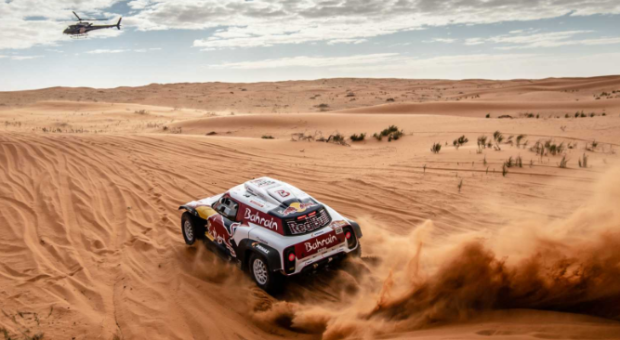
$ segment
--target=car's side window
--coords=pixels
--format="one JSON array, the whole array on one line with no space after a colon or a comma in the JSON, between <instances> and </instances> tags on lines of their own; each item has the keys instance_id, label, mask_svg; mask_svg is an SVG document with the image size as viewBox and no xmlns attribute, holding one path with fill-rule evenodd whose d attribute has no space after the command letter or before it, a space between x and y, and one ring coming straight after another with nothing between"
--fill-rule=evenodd
<instances>
[{"instance_id":1,"label":"car's side window","mask_svg":"<svg viewBox=\"0 0 620 340\"><path fill-rule=\"evenodd\" d=\"M236 217L239 205L234 200L227 196L223 196L216 204L214 208L219 213L228 219L236 222Z\"/></svg>"}]
</instances>

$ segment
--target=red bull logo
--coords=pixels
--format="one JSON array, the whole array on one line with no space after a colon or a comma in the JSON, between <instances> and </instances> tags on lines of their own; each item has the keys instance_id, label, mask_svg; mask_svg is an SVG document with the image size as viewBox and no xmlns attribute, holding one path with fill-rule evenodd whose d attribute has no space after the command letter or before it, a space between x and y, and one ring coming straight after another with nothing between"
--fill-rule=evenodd
<instances>
[{"instance_id":1,"label":"red bull logo","mask_svg":"<svg viewBox=\"0 0 620 340\"><path fill-rule=\"evenodd\" d=\"M289 207L284 210L283 210L282 214L286 216L287 215L295 213L300 213L305 211L309 208L314 206L317 204L311 203L302 203L294 202L289 205Z\"/></svg>"}]
</instances>

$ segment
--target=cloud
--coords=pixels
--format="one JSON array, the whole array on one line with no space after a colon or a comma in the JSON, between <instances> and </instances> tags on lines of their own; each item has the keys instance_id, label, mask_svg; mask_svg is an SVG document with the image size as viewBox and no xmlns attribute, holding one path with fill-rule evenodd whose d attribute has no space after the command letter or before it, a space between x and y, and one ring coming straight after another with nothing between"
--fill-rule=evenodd
<instances>
[{"instance_id":1,"label":"cloud","mask_svg":"<svg viewBox=\"0 0 620 340\"><path fill-rule=\"evenodd\" d=\"M145 48L141 49L137 49L133 50L133 52L142 53L150 52L155 51L159 51L163 49L161 48Z\"/></svg>"},{"instance_id":2,"label":"cloud","mask_svg":"<svg viewBox=\"0 0 620 340\"><path fill-rule=\"evenodd\" d=\"M195 40L193 46L206 50L257 47L314 42L325 42L329 44L360 43L374 37L423 28L429 26L485 24L506 21L524 21L557 17L571 13L571 15L620 14L620 3L616 0L526 0L363 0L306 0L300 1L256 0L132 0L125 3L133 11L124 21L125 25L142 31L177 29L202 30L212 28L215 32L204 38ZM118 16L107 11L123 0L91 0L87 1L45 0L16 0L12 1L0 1L0 49L23 49L38 45L55 45L63 41L68 41L68 37L59 34L66 25L59 21L72 19L70 11L75 9L85 16ZM92 34L93 37L115 37L123 31L105 30Z\"/></svg>"},{"instance_id":3,"label":"cloud","mask_svg":"<svg viewBox=\"0 0 620 340\"><path fill-rule=\"evenodd\" d=\"M453 43L457 41L456 39L448 38L435 38L433 39L422 41L424 43L436 43L434 42L443 43Z\"/></svg>"},{"instance_id":4,"label":"cloud","mask_svg":"<svg viewBox=\"0 0 620 340\"><path fill-rule=\"evenodd\" d=\"M248 1L236 0L138 0L129 2L130 7L143 9L126 20L143 30L194 29L219 28L206 38L196 40L193 46L206 50L273 46L280 44L297 44L311 42L326 42L330 44L349 43L366 40L374 37L432 26L459 24L485 24L506 21L523 21L557 17L568 14L577 15L607 14L620 13L620 3L616 0L573 0L569 2L556 0L493 0L448 0L444 1L428 0L315 0L293 1L259 0Z\"/></svg>"},{"instance_id":5,"label":"cloud","mask_svg":"<svg viewBox=\"0 0 620 340\"><path fill-rule=\"evenodd\" d=\"M492 54L456 55L418 59L414 58L403 58L388 64L361 67L357 66L346 66L330 69L328 73L343 77L363 76L368 77L390 77L428 79L468 79L473 78L496 79L532 79L550 77L579 77L596 76L620 73L620 65L615 61L620 59L620 53L604 53L583 56L548 54L512 53Z\"/></svg>"},{"instance_id":6,"label":"cloud","mask_svg":"<svg viewBox=\"0 0 620 340\"><path fill-rule=\"evenodd\" d=\"M92 54L115 54L129 52L143 53L150 52L159 51L163 49L158 47L156 48L152 48L132 49L134 50L128 49L98 49L85 52L85 53Z\"/></svg>"},{"instance_id":7,"label":"cloud","mask_svg":"<svg viewBox=\"0 0 620 340\"><path fill-rule=\"evenodd\" d=\"M496 36L488 38L470 38L465 41L465 45L476 45L488 43L507 45L508 46L497 46L496 49L503 50L525 49L538 48L545 48L565 46L583 45L587 46L616 44L620 43L620 37L606 37L583 39L575 39L575 37L594 32L589 30L577 30L552 32L534 33L530 30L517 30L509 32L510 34Z\"/></svg>"},{"instance_id":8,"label":"cloud","mask_svg":"<svg viewBox=\"0 0 620 340\"><path fill-rule=\"evenodd\" d=\"M0 55L0 59L8 59L18 61L30 60L35 59L42 58L45 56L36 55L26 56L14 55L12 56Z\"/></svg>"},{"instance_id":9,"label":"cloud","mask_svg":"<svg viewBox=\"0 0 620 340\"><path fill-rule=\"evenodd\" d=\"M129 50L118 49L114 50L108 49L95 49L97 50L93 50L85 52L85 53L92 54L115 54L127 52Z\"/></svg>"},{"instance_id":10,"label":"cloud","mask_svg":"<svg viewBox=\"0 0 620 340\"><path fill-rule=\"evenodd\" d=\"M228 63L207 66L212 69L268 69L294 67L308 67L319 68L340 66L353 65L371 65L383 63L393 60L400 55L396 53L385 53L379 54L356 55L343 57L317 57L301 56L289 58L270 59L264 60Z\"/></svg>"}]
</instances>

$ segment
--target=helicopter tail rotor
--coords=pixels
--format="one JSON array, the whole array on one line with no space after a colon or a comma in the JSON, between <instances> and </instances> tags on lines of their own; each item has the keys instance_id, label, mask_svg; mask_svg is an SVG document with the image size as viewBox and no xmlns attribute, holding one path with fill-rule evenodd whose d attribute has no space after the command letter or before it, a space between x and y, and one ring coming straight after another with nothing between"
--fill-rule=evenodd
<instances>
[{"instance_id":1,"label":"helicopter tail rotor","mask_svg":"<svg viewBox=\"0 0 620 340\"><path fill-rule=\"evenodd\" d=\"M121 25L122 17L120 17L118 22L116 26L119 31L121 29Z\"/></svg>"}]
</instances>

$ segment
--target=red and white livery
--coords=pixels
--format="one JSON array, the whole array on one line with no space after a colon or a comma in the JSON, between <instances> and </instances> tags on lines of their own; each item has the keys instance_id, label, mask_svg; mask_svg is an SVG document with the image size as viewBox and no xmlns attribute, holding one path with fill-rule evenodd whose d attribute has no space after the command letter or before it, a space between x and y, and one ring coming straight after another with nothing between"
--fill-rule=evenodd
<instances>
[{"instance_id":1,"label":"red and white livery","mask_svg":"<svg viewBox=\"0 0 620 340\"><path fill-rule=\"evenodd\" d=\"M261 177L232 188L224 193L182 205L179 209L185 210L182 216L182 230L185 241L188 245L194 244L197 239L204 239L208 245L214 245L215 249L236 260L248 270L258 286L268 291L278 289L282 277L293 275L334 263L350 254L358 256L362 253L359 240L363 236L359 225L294 186L268 177Z\"/></svg>"}]
</instances>

